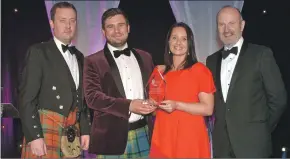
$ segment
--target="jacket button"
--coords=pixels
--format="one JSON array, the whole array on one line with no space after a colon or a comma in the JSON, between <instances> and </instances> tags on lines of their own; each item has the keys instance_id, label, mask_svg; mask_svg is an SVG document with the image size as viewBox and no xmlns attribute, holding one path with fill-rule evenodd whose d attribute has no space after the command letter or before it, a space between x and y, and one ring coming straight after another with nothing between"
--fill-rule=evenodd
<instances>
[{"instance_id":1,"label":"jacket button","mask_svg":"<svg viewBox=\"0 0 290 159\"><path fill-rule=\"evenodd\" d=\"M58 95L55 97L58 99L60 99L60 96Z\"/></svg>"},{"instance_id":2,"label":"jacket button","mask_svg":"<svg viewBox=\"0 0 290 159\"><path fill-rule=\"evenodd\" d=\"M60 104L59 109L63 109L63 105L61 105Z\"/></svg>"}]
</instances>

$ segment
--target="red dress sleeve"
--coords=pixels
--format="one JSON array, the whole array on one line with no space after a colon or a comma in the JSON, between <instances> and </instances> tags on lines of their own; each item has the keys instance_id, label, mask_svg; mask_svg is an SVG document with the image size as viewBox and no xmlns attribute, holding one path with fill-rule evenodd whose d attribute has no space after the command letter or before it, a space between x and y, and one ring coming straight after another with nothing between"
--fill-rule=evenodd
<instances>
[{"instance_id":1,"label":"red dress sleeve","mask_svg":"<svg viewBox=\"0 0 290 159\"><path fill-rule=\"evenodd\" d=\"M216 90L212 74L210 70L204 65L205 64L200 63L195 64L197 65L196 67L198 79L199 91L199 92L210 93L214 93Z\"/></svg>"}]
</instances>

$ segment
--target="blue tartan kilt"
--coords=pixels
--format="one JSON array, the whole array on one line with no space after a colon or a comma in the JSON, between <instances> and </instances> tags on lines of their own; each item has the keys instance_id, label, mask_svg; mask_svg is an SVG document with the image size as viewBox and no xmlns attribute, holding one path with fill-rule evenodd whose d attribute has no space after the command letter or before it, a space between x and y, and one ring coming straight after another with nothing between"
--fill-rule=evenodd
<instances>
[{"instance_id":1,"label":"blue tartan kilt","mask_svg":"<svg viewBox=\"0 0 290 159\"><path fill-rule=\"evenodd\" d=\"M112 158L110 159L123 158L148 158L150 149L149 142L148 126L146 125L147 126L134 130L130 130L128 133L128 138L126 147L125 151L123 155L97 155L96 158L98 159L102 158L107 159Z\"/></svg>"}]
</instances>

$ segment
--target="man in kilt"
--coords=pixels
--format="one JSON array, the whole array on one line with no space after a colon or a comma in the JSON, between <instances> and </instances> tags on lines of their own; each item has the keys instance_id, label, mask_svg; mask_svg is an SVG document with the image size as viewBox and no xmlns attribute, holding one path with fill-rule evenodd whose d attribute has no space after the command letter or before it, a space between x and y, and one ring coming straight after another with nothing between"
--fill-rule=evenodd
<instances>
[{"instance_id":1,"label":"man in kilt","mask_svg":"<svg viewBox=\"0 0 290 159\"><path fill-rule=\"evenodd\" d=\"M21 78L19 90L20 114L24 135L24 141L22 151L22 158L61 158L66 157L61 146L70 146L61 141L64 131L67 126L75 125L75 132L80 132L77 139L81 140L78 147L86 151L89 148L90 116L84 103L82 81L83 62L84 58L83 54L70 44L75 34L77 22L77 12L75 8L72 4L65 2L58 2L52 8L50 14L51 14L50 25L53 30L54 37L49 41L33 45L28 50ZM75 139L75 135L70 136Z\"/></svg>"},{"instance_id":2,"label":"man in kilt","mask_svg":"<svg viewBox=\"0 0 290 159\"><path fill-rule=\"evenodd\" d=\"M102 16L102 31L106 39L106 43L104 49L85 58L84 69L84 90L85 98L89 108L94 112L89 153L97 154L97 158L134 158L147 157L149 152L150 135L150 131L152 127L152 121L150 113L154 111L155 107L143 101L145 95L144 88L153 69L153 63L150 54L144 51L137 49L129 48L127 42L128 34L130 30L129 22L127 17L121 9L117 8L111 8L104 12Z\"/></svg>"}]
</instances>

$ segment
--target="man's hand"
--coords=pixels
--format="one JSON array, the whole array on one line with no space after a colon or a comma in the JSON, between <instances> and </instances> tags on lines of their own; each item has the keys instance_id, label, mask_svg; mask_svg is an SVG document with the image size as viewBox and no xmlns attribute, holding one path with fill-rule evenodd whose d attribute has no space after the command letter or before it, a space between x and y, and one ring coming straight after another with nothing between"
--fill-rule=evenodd
<instances>
[{"instance_id":1,"label":"man's hand","mask_svg":"<svg viewBox=\"0 0 290 159\"><path fill-rule=\"evenodd\" d=\"M90 137L89 135L82 135L81 138L81 148L84 150L88 150L89 147Z\"/></svg>"},{"instance_id":2,"label":"man's hand","mask_svg":"<svg viewBox=\"0 0 290 159\"><path fill-rule=\"evenodd\" d=\"M47 150L46 145L43 138L39 138L35 140L34 140L29 143L31 147L32 154L33 154L40 157L41 156L43 156L47 154Z\"/></svg>"},{"instance_id":3,"label":"man's hand","mask_svg":"<svg viewBox=\"0 0 290 159\"><path fill-rule=\"evenodd\" d=\"M146 101L137 99L138 100L132 100L130 104L129 110L134 113L144 115L148 114L152 112L156 109L156 107L147 102Z\"/></svg>"}]
</instances>

